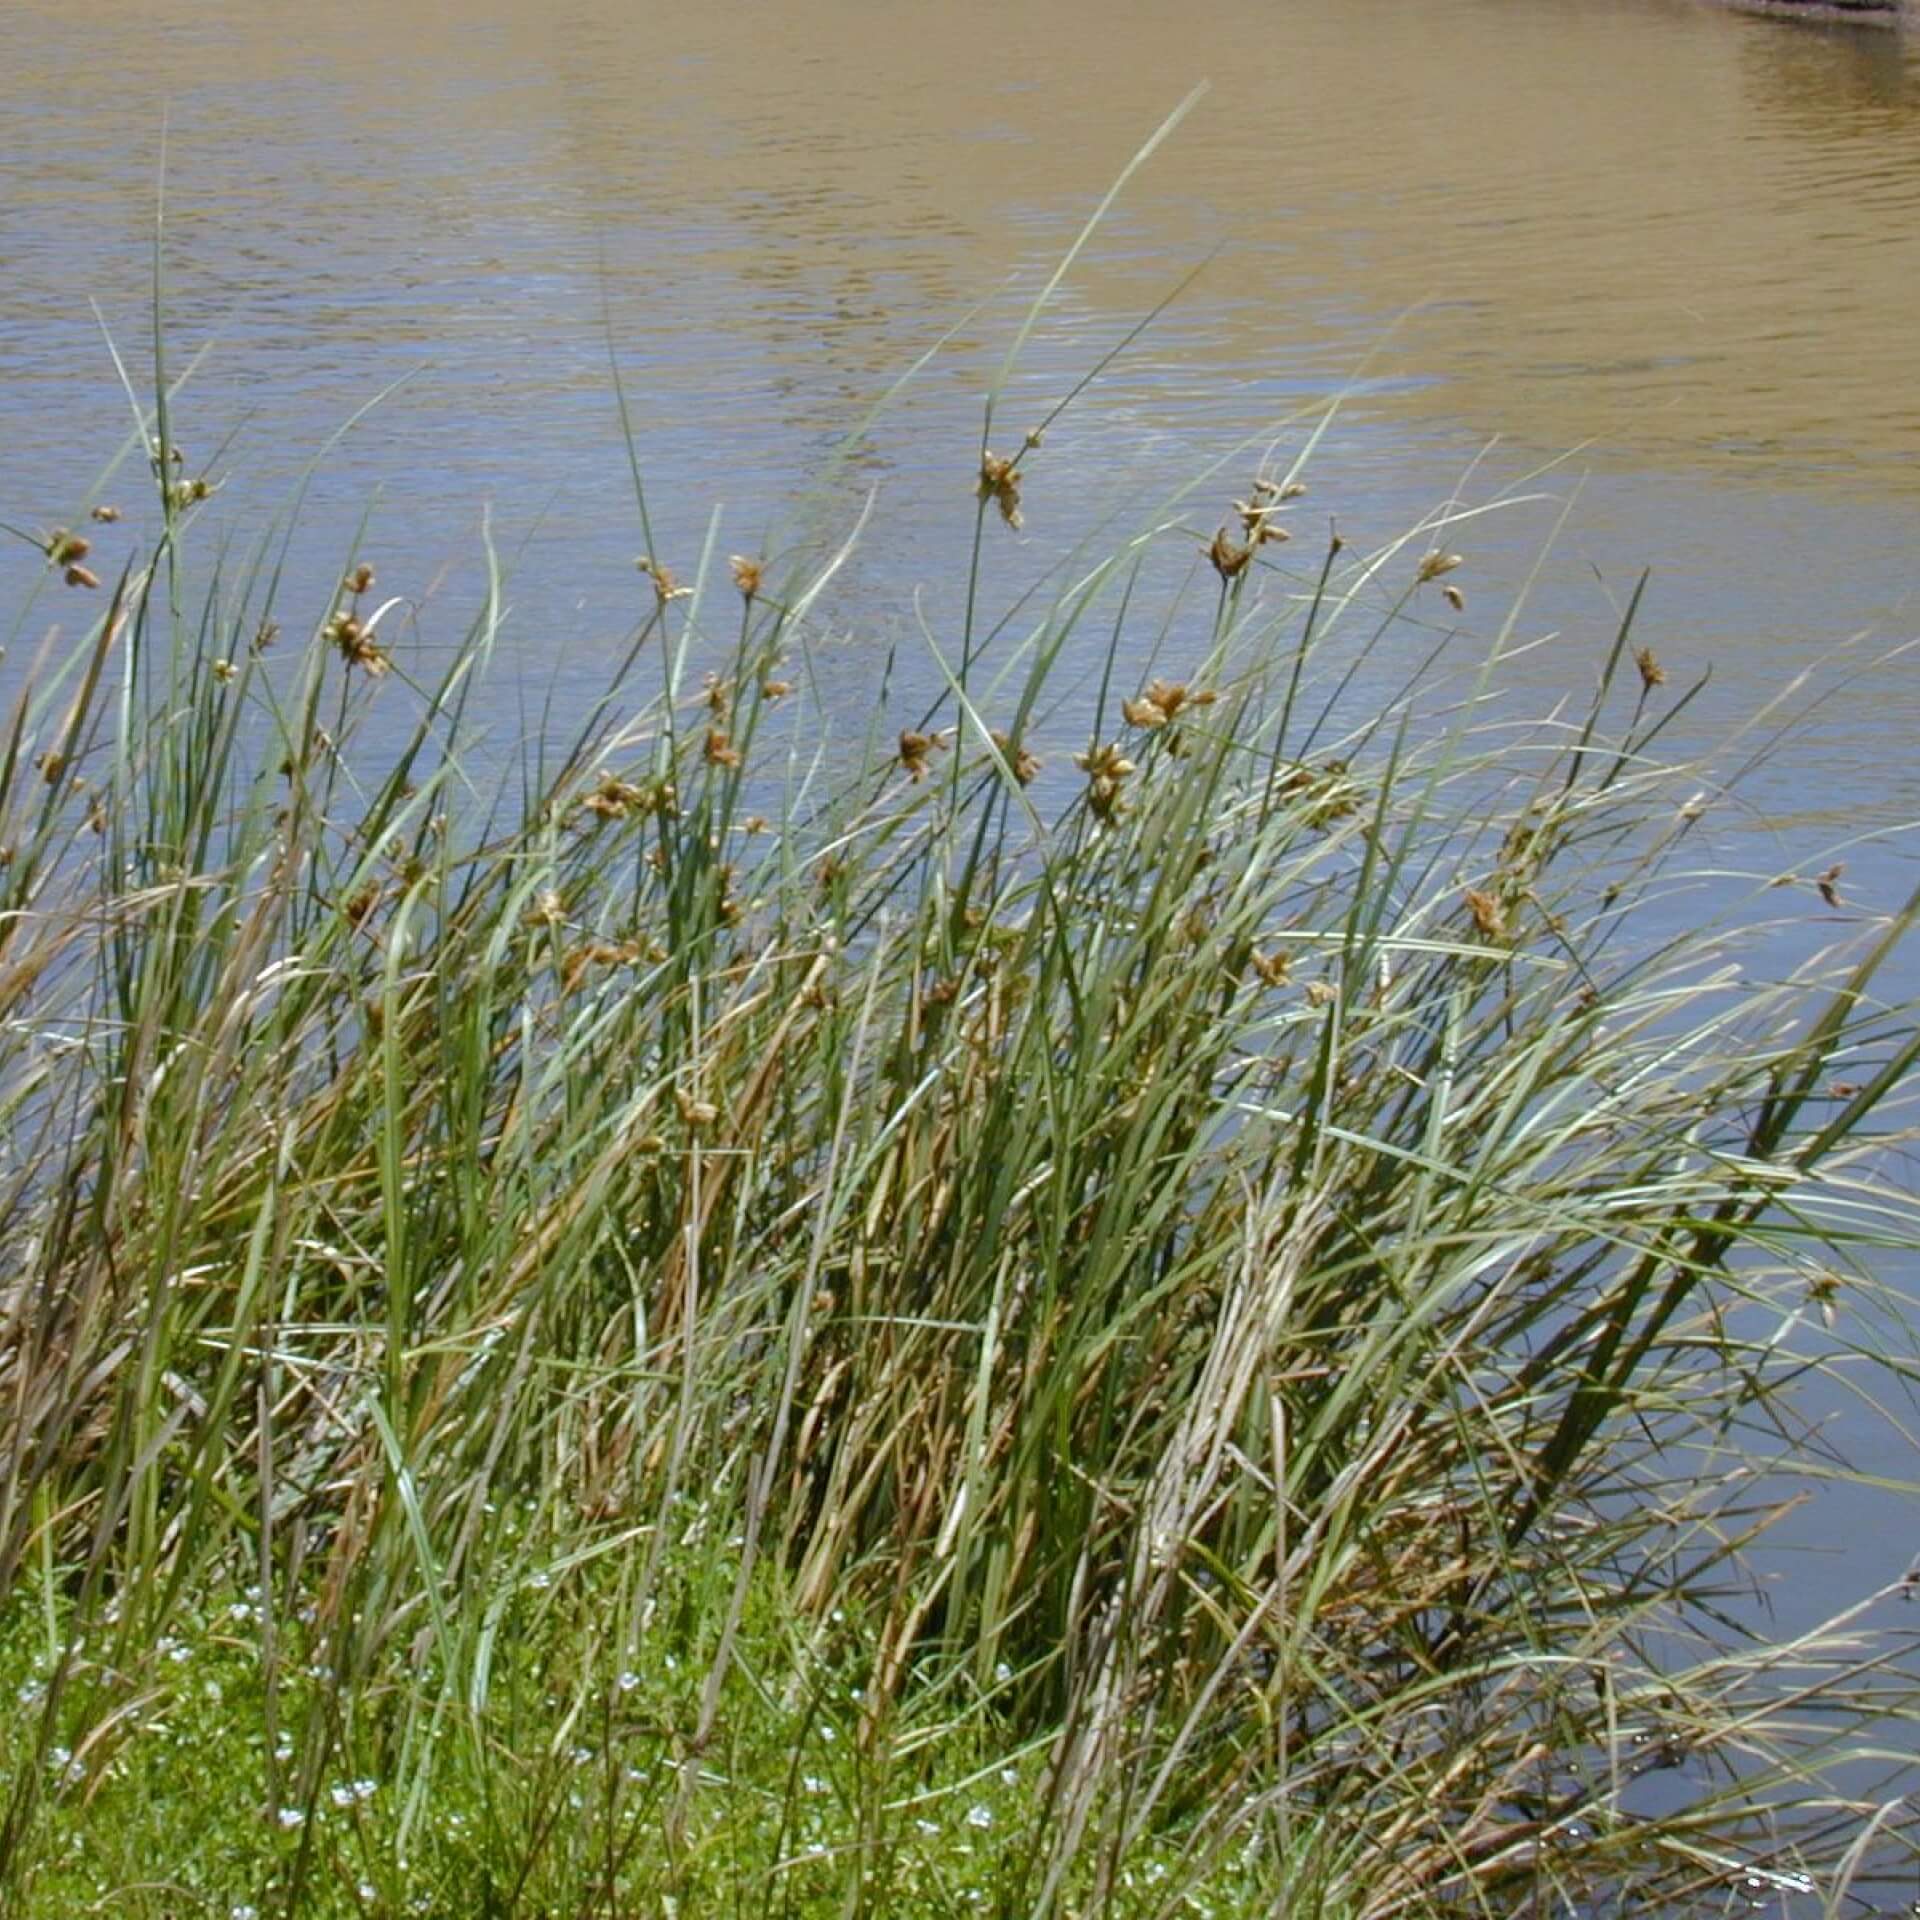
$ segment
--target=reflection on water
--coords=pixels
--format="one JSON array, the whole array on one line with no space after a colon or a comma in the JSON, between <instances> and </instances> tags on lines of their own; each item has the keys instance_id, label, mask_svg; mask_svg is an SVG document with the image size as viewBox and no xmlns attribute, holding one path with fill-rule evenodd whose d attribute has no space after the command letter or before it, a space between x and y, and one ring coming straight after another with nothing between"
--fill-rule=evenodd
<instances>
[{"instance_id":1,"label":"reflection on water","mask_svg":"<svg viewBox=\"0 0 1920 1920\"><path fill-rule=\"evenodd\" d=\"M684 395L780 398L827 413L899 365L907 345L1065 231L1089 194L1195 77L1215 91L1130 200L1119 250L1081 282L1089 300L1133 304L1211 244L1226 248L1190 311L1187 351L1144 396L1170 417L1281 373L1331 369L1413 305L1386 356L1394 418L1446 418L1552 450L1597 437L1613 456L1752 467L1771 484L1823 479L1920 492L1911 439L1920 418L1920 56L1899 34L1808 30L1675 4L1563 0L1229 0L1200 22L1151 0L887 9L867 0L814 0L791 8L369 4L290 10L102 3L77 35L53 6L15 0L13 44L34 50L0 77L8 140L0 316L18 410L65 386L90 291L123 315L139 296L162 105L170 115L175 285L183 316L228 326L242 351L278 351L295 381L367 376L367 353L514 356L512 405L584 372L600 308L600 259L621 328Z\"/></svg>"},{"instance_id":2,"label":"reflection on water","mask_svg":"<svg viewBox=\"0 0 1920 1920\"><path fill-rule=\"evenodd\" d=\"M632 584L604 570L634 544L608 384L608 339L618 346L666 534L685 557L718 497L746 545L832 439L910 359L975 302L987 303L865 455L901 523L931 528L964 496L980 381L1010 327L1007 275L1030 287L1130 151L1196 77L1214 90L1131 190L1039 342L1019 404L1056 394L1192 263L1219 248L1195 289L1099 383L1055 447L1036 542L1116 472L1194 463L1365 364L1367 381L1319 464L1317 491L1381 535L1444 492L1478 440L1504 435L1488 481L1575 446L1595 473L1569 539L1617 588L1648 561L1668 641L1735 678L1773 676L1858 628L1910 633L1920 507L1920 49L1899 34L1802 29L1674 0L1224 0L1201 15L1154 0L983 0L964 8L814 0L778 9L579 0L347 0L301 9L100 0L80 33L48 0L15 0L0 87L0 517L59 519L125 420L87 299L140 359L162 115L168 120L168 297L179 354L213 340L188 409L194 450L234 429L235 500L272 490L348 412L392 379L408 377L330 468L314 500L318 528L343 535L383 484L374 535L434 571L471 565L481 500L513 539L536 525L519 598L573 648L611 630ZM1549 512L1489 526L1479 566L1516 576L1551 521ZM1884 726L1916 718L1910 671L1866 716ZM1890 810L1920 802L1920 780L1889 753ZM1542 612L1581 629L1605 622L1599 594ZM5 554L0 592L28 561Z\"/></svg>"}]
</instances>

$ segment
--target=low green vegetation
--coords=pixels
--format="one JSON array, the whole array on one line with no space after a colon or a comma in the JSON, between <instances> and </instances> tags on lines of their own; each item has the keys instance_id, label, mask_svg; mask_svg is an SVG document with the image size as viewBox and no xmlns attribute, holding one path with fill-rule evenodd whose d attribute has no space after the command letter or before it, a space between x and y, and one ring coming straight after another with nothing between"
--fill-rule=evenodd
<instances>
[{"instance_id":1,"label":"low green vegetation","mask_svg":"<svg viewBox=\"0 0 1920 1920\"><path fill-rule=\"evenodd\" d=\"M283 605L280 549L202 557L208 488L172 461L169 394L135 449L159 477L157 539L123 560L51 531L49 591L99 617L27 676L0 755L0 1728L0 1903L10 1915L1055 1915L1843 1912L1906 1844L1891 1771L1916 1679L1895 1598L1856 1592L1825 1628L1779 1633L1741 1571L1819 1393L1897 1391L1907 1335L1875 1276L1920 1230L1899 1178L1918 1029L1884 985L1917 903L1853 907L1836 876L1749 872L1707 845L1758 734L1712 764L1662 765L1661 735L1687 699L1624 619L1569 670L1566 703L1529 724L1501 701L1508 637L1466 641L1448 516L1374 552L1345 549L1299 501L1305 459L1197 482L995 623L983 610L1042 453L982 457L963 625L926 640L940 702L836 737L810 690L837 554L645 566L630 644L585 724L539 738L504 783L474 731L501 588L442 675L418 679L396 604L357 554L318 608ZM1829 923L1806 962L1767 971L1770 927Z\"/></svg>"}]
</instances>

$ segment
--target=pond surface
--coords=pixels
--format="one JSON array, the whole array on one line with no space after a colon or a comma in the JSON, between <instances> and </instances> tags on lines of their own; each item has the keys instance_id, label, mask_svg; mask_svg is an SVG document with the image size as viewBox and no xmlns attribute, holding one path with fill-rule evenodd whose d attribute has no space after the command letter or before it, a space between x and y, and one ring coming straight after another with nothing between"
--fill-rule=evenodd
<instances>
[{"instance_id":1,"label":"pond surface","mask_svg":"<svg viewBox=\"0 0 1920 1920\"><path fill-rule=\"evenodd\" d=\"M1463 534L1472 616L1492 625L1572 499L1514 677L1533 693L1582 687L1641 566L1655 570L1645 635L1681 673L1712 662L1719 711L1750 709L1800 669L1837 654L1839 688L1747 794L1792 858L1847 857L1859 912L1886 911L1912 886L1914 862L1884 831L1920 814L1920 654L1858 671L1920 630L1920 36L1745 18L1684 0L1147 0L666 6L631 0L339 0L308 7L11 1L0 99L0 519L65 521L129 420L90 302L145 379L155 194L166 123L166 277L172 363L208 348L181 406L180 439L232 477L215 519L282 498L305 460L357 406L407 376L328 461L313 490L308 581L326 584L363 513L383 586L427 598L419 646L452 645L478 582L481 506L516 564L498 724L517 734L544 689L594 686L637 606L639 536L608 375L610 346L627 378L661 554L688 570L722 501L718 553L754 547L867 404L951 327L956 336L863 441L856 491L879 490L838 683L857 707L885 644L914 645L905 586L927 581L930 618L949 606L970 517L981 389L1030 295L1128 157L1196 80L1212 89L1140 174L1067 282L1009 399L1016 433L1201 261L1201 276L1051 433L1022 536L994 549L1007 599L1115 489L1188 474L1296 408L1343 389L1349 397L1311 466L1312 494L1357 539L1386 539L1452 495L1545 494ZM0 609L20 603L34 556L1 542Z\"/></svg>"},{"instance_id":2,"label":"pond surface","mask_svg":"<svg viewBox=\"0 0 1920 1920\"><path fill-rule=\"evenodd\" d=\"M426 576L471 565L481 500L507 540L542 516L541 548L587 603L563 636L542 591L542 645L592 646L625 614L633 516L609 392L609 336L628 375L665 544L688 565L715 500L742 545L875 395L976 302L989 304L873 438L866 475L897 510L965 496L982 377L1011 330L1010 278L1029 288L1138 144L1197 79L1212 91L1137 179L1073 278L1032 359L1037 396L1053 393L1210 253L1199 280L1089 394L1047 454L1056 500L1149 461L1187 470L1266 421L1359 375L1363 384L1315 465L1316 490L1375 535L1446 495L1476 448L1500 437L1479 489L1571 452L1549 483L1564 494L1588 471L1560 575L1656 573L1656 637L1728 677L1767 684L1866 627L1891 644L1920 630L1920 36L1741 17L1680 0L1228 0L1200 12L1150 0L984 0L964 8L822 0L780 7L344 0L302 9L102 1L85 12L14 0L0 90L0 518L59 517L127 419L88 299L141 367L163 116L174 361L210 342L180 437L202 455L234 428L235 496L265 498L349 412L395 377L413 377L355 436L322 489L322 508L390 490L373 537ZM1904 815L1920 797L1920 769L1852 743L1825 768ZM1870 724L1920 719L1920 671L1891 672L1861 715ZM1530 555L1550 520L1536 512L1488 537Z\"/></svg>"}]
</instances>

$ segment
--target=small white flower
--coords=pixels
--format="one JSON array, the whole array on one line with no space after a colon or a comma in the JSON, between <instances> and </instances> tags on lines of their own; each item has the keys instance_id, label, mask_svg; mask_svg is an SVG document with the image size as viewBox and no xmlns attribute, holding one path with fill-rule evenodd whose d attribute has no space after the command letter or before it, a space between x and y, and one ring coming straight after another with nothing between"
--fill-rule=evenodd
<instances>
[{"instance_id":1,"label":"small white flower","mask_svg":"<svg viewBox=\"0 0 1920 1920\"><path fill-rule=\"evenodd\" d=\"M378 1889L370 1882L364 1880L358 1883L356 1890L359 1898L364 1902L370 1903L378 1897Z\"/></svg>"},{"instance_id":2,"label":"small white flower","mask_svg":"<svg viewBox=\"0 0 1920 1920\"><path fill-rule=\"evenodd\" d=\"M1012 1670L1010 1664L1005 1661L1001 1661L995 1667L995 1678L998 1683L1004 1684L1010 1681L1012 1677Z\"/></svg>"},{"instance_id":3,"label":"small white flower","mask_svg":"<svg viewBox=\"0 0 1920 1920\"><path fill-rule=\"evenodd\" d=\"M979 1829L991 1828L993 1821L992 1811L984 1805L975 1805L967 1812L966 1819L969 1826Z\"/></svg>"},{"instance_id":4,"label":"small white flower","mask_svg":"<svg viewBox=\"0 0 1920 1920\"><path fill-rule=\"evenodd\" d=\"M258 1920L258 1909L252 1905L245 1903L237 1903L230 1908L229 1920Z\"/></svg>"},{"instance_id":5,"label":"small white flower","mask_svg":"<svg viewBox=\"0 0 1920 1920\"><path fill-rule=\"evenodd\" d=\"M278 1825L284 1830L295 1830L305 1825L306 1815L302 1809L291 1807L283 1807L278 1810L277 1817Z\"/></svg>"},{"instance_id":6,"label":"small white flower","mask_svg":"<svg viewBox=\"0 0 1920 1920\"><path fill-rule=\"evenodd\" d=\"M595 1755L589 1747L580 1746L573 1749L571 1753L572 1763L577 1767L590 1765Z\"/></svg>"},{"instance_id":7,"label":"small white flower","mask_svg":"<svg viewBox=\"0 0 1920 1920\"><path fill-rule=\"evenodd\" d=\"M917 1817L915 1821L916 1829L923 1834L932 1835L938 1834L940 1830L938 1823L923 1817Z\"/></svg>"},{"instance_id":8,"label":"small white flower","mask_svg":"<svg viewBox=\"0 0 1920 1920\"><path fill-rule=\"evenodd\" d=\"M543 1569L532 1574L529 1579L529 1585L536 1590L545 1590L551 1586L551 1574Z\"/></svg>"},{"instance_id":9,"label":"small white flower","mask_svg":"<svg viewBox=\"0 0 1920 1920\"><path fill-rule=\"evenodd\" d=\"M805 1775L802 1781L803 1790L808 1794L817 1796L827 1794L828 1784L824 1778L814 1775Z\"/></svg>"},{"instance_id":10,"label":"small white flower","mask_svg":"<svg viewBox=\"0 0 1920 1920\"><path fill-rule=\"evenodd\" d=\"M641 1684L639 1675L631 1670L625 1670L618 1677L617 1685L620 1692L624 1694L634 1692Z\"/></svg>"}]
</instances>

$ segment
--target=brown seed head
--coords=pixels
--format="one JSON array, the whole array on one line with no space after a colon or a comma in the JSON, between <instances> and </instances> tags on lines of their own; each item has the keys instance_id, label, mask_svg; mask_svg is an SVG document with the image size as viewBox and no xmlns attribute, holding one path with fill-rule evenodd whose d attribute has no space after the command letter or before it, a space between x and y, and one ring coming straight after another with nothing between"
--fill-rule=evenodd
<instances>
[{"instance_id":1,"label":"brown seed head","mask_svg":"<svg viewBox=\"0 0 1920 1920\"><path fill-rule=\"evenodd\" d=\"M1117 743L1109 743L1073 755L1074 764L1095 779L1123 780L1136 771L1135 763L1125 758Z\"/></svg>"},{"instance_id":2,"label":"brown seed head","mask_svg":"<svg viewBox=\"0 0 1920 1920\"><path fill-rule=\"evenodd\" d=\"M946 743L943 735L936 733L930 735L907 729L900 733L898 743L898 761L915 783L922 781L929 770L931 753L943 750Z\"/></svg>"},{"instance_id":3,"label":"brown seed head","mask_svg":"<svg viewBox=\"0 0 1920 1920\"><path fill-rule=\"evenodd\" d=\"M1042 761L1023 745L1015 742L1003 731L993 730L990 737L1005 759L1017 782L1024 787L1030 784L1042 767Z\"/></svg>"},{"instance_id":4,"label":"brown seed head","mask_svg":"<svg viewBox=\"0 0 1920 1920\"><path fill-rule=\"evenodd\" d=\"M94 589L100 585L98 576L89 568L76 563L66 567L63 577L67 586Z\"/></svg>"},{"instance_id":5,"label":"brown seed head","mask_svg":"<svg viewBox=\"0 0 1920 1920\"><path fill-rule=\"evenodd\" d=\"M1231 581L1243 572L1251 559L1253 547L1236 544L1224 526L1216 532L1211 543L1204 549L1212 565L1223 580Z\"/></svg>"},{"instance_id":6,"label":"brown seed head","mask_svg":"<svg viewBox=\"0 0 1920 1920\"><path fill-rule=\"evenodd\" d=\"M1425 584L1452 572L1464 564L1463 556L1457 553L1447 553L1435 548L1423 558L1417 571L1416 584Z\"/></svg>"},{"instance_id":7,"label":"brown seed head","mask_svg":"<svg viewBox=\"0 0 1920 1920\"><path fill-rule=\"evenodd\" d=\"M1124 796L1124 781L1136 771L1135 763L1125 758L1115 743L1110 743L1074 756L1074 763L1088 774L1087 801L1096 821L1111 826L1129 808Z\"/></svg>"},{"instance_id":8,"label":"brown seed head","mask_svg":"<svg viewBox=\"0 0 1920 1920\"><path fill-rule=\"evenodd\" d=\"M645 800L642 789L620 779L610 770L603 770L593 790L586 795L581 803L585 810L602 819L620 819L641 811Z\"/></svg>"},{"instance_id":9,"label":"brown seed head","mask_svg":"<svg viewBox=\"0 0 1920 1920\"><path fill-rule=\"evenodd\" d=\"M1507 928L1506 919L1499 900L1491 894L1477 889L1466 888L1463 897L1478 933L1489 940L1500 940L1506 938Z\"/></svg>"},{"instance_id":10,"label":"brown seed head","mask_svg":"<svg viewBox=\"0 0 1920 1920\"><path fill-rule=\"evenodd\" d=\"M344 577L343 584L344 589L356 596L364 594L375 584L375 574L371 566L362 562Z\"/></svg>"},{"instance_id":11,"label":"brown seed head","mask_svg":"<svg viewBox=\"0 0 1920 1920\"><path fill-rule=\"evenodd\" d=\"M1277 518L1284 496L1280 487L1267 479L1255 479L1249 500L1236 500L1233 505L1241 520L1243 529L1250 543L1256 546L1264 542L1285 542L1292 537Z\"/></svg>"},{"instance_id":12,"label":"brown seed head","mask_svg":"<svg viewBox=\"0 0 1920 1920\"><path fill-rule=\"evenodd\" d=\"M1635 649L1634 658L1645 690L1649 691L1666 683L1668 678L1667 672L1650 647Z\"/></svg>"},{"instance_id":13,"label":"brown seed head","mask_svg":"<svg viewBox=\"0 0 1920 1920\"><path fill-rule=\"evenodd\" d=\"M1268 987L1277 987L1285 983L1291 972L1291 956L1285 949L1278 949L1265 956L1256 951L1249 956L1248 964L1257 978Z\"/></svg>"},{"instance_id":14,"label":"brown seed head","mask_svg":"<svg viewBox=\"0 0 1920 1920\"><path fill-rule=\"evenodd\" d=\"M729 736L723 728L715 727L708 730L705 743L704 754L707 764L737 769L742 763L741 753L731 744Z\"/></svg>"},{"instance_id":15,"label":"brown seed head","mask_svg":"<svg viewBox=\"0 0 1920 1920\"><path fill-rule=\"evenodd\" d=\"M1216 691L1194 687L1187 683L1171 683L1155 677L1143 691L1145 696L1171 719L1188 707L1205 707L1214 704L1218 697Z\"/></svg>"},{"instance_id":16,"label":"brown seed head","mask_svg":"<svg viewBox=\"0 0 1920 1920\"><path fill-rule=\"evenodd\" d=\"M636 563L638 570L648 577L654 588L657 602L663 607L672 599L683 597L691 591L678 585L673 574L667 567L648 556L642 556Z\"/></svg>"},{"instance_id":17,"label":"brown seed head","mask_svg":"<svg viewBox=\"0 0 1920 1920\"><path fill-rule=\"evenodd\" d=\"M752 601L761 590L763 575L763 563L759 559L741 555L732 555L729 564L735 585L745 600Z\"/></svg>"},{"instance_id":18,"label":"brown seed head","mask_svg":"<svg viewBox=\"0 0 1920 1920\"><path fill-rule=\"evenodd\" d=\"M1023 525L1020 494L1022 476L1018 472L1017 459L1004 459L987 450L983 453L976 492L982 502L990 500L996 505L1005 524L1016 531Z\"/></svg>"},{"instance_id":19,"label":"brown seed head","mask_svg":"<svg viewBox=\"0 0 1920 1920\"><path fill-rule=\"evenodd\" d=\"M341 612L329 620L327 632L349 668L358 667L370 677L376 679L385 675L391 666L389 655L379 646L370 629L351 613Z\"/></svg>"},{"instance_id":20,"label":"brown seed head","mask_svg":"<svg viewBox=\"0 0 1920 1920\"><path fill-rule=\"evenodd\" d=\"M106 504L97 504L90 509L91 518L95 521L104 524L110 524L118 521L121 517L121 513L117 506Z\"/></svg>"},{"instance_id":21,"label":"brown seed head","mask_svg":"<svg viewBox=\"0 0 1920 1920\"><path fill-rule=\"evenodd\" d=\"M66 567L84 560L90 551L90 543L86 538L58 528L47 538L46 549L49 558L55 566Z\"/></svg>"}]
</instances>

